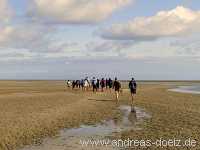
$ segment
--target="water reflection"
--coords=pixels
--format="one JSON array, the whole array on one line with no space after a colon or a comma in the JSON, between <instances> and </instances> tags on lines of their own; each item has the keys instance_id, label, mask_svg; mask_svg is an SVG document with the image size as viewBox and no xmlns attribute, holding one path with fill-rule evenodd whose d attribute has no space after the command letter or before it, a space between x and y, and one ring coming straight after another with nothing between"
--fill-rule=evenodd
<instances>
[{"instance_id":1,"label":"water reflection","mask_svg":"<svg viewBox=\"0 0 200 150\"><path fill-rule=\"evenodd\" d=\"M119 108L122 114L122 118L116 118L112 120L104 121L102 123L94 125L83 125L78 128L67 129L61 130L59 135L57 137L53 138L46 138L41 145L33 146L27 146L21 150L65 150L63 149L71 150L69 149L83 150L84 148L80 145L79 141L82 139L101 139L105 137L105 136L109 136L113 134L113 133L130 130L139 130L141 129L137 127L137 124L139 124L143 122L145 118L149 118L151 116L142 109L137 107L135 107L136 112L135 113L131 112L131 107L129 106L123 105L119 107ZM88 147L85 148L88 149Z\"/></svg>"}]
</instances>

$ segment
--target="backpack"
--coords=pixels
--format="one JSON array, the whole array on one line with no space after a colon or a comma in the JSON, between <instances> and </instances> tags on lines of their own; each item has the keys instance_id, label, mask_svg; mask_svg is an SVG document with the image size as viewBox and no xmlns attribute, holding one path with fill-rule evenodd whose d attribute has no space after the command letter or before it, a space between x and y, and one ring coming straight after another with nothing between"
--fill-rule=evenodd
<instances>
[{"instance_id":1,"label":"backpack","mask_svg":"<svg viewBox=\"0 0 200 150\"><path fill-rule=\"evenodd\" d=\"M130 89L136 89L136 82L134 81L130 81L129 86Z\"/></svg>"},{"instance_id":2,"label":"backpack","mask_svg":"<svg viewBox=\"0 0 200 150\"><path fill-rule=\"evenodd\" d=\"M96 85L97 84L97 80L95 79L93 79L92 82L93 85Z\"/></svg>"}]
</instances>

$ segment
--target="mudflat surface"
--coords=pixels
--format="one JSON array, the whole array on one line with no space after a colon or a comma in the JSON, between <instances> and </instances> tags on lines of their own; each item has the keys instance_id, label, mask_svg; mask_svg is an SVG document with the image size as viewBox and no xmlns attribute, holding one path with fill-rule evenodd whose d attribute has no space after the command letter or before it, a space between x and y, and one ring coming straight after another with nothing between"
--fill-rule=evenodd
<instances>
[{"instance_id":1,"label":"mudflat surface","mask_svg":"<svg viewBox=\"0 0 200 150\"><path fill-rule=\"evenodd\" d=\"M96 101L99 99L105 99L107 93L100 93L93 95L92 92L83 92L79 90L72 91L66 88L63 81L0 81L0 126L0 149L14 149L27 144L36 143L40 143L43 137L54 135L61 129L64 128L78 127L82 124L93 124L99 122L103 119L108 119L113 117L117 114L117 110L115 106L113 101L103 102ZM92 100L88 100L89 96Z\"/></svg>"},{"instance_id":2,"label":"mudflat surface","mask_svg":"<svg viewBox=\"0 0 200 150\"><path fill-rule=\"evenodd\" d=\"M102 120L118 120L121 116L118 106L123 105L130 105L130 95L129 90L125 89L123 91L120 95L120 103L117 107L114 98L114 93L107 92L103 93L100 92L95 94L91 92L83 92L79 90L74 90L66 89L63 81L0 81L0 136L0 149L5 150L15 149L28 144L41 144L43 139L48 136L51 140L61 129L74 129L81 127L81 125L87 125L85 126L95 125L102 122ZM173 139L175 138L184 141L189 138L195 140L197 143L195 147L189 147L185 146L177 147L158 147L154 145L145 148L152 150L157 149L184 150L189 149L200 150L200 95L188 93L182 93L167 91L178 86L187 85L189 83L180 82L182 83L176 82L173 83L161 84L157 83L151 84L139 84L134 103L136 107L143 109L151 115L150 119L145 120L145 122L138 127L143 130L135 130L121 131L114 134L111 138L126 140L126 139L141 140L150 140L154 141L161 138L167 140ZM145 147L127 147L133 149L142 149ZM77 140L72 140L65 144L70 145ZM126 83L122 87L127 88ZM67 150L71 147L67 146Z\"/></svg>"},{"instance_id":3,"label":"mudflat surface","mask_svg":"<svg viewBox=\"0 0 200 150\"><path fill-rule=\"evenodd\" d=\"M45 138L41 144L37 145L33 145L27 146L20 150L66 150L64 149L71 150L86 150L90 149L113 150L120 149L114 145L112 145L112 143L111 139L106 138L106 136L114 137L114 133L121 133L122 131L139 130L143 130L137 126L143 123L145 118L146 119L152 117L143 110L143 109L136 107L134 112L131 112L131 107L126 105L122 105L117 108L120 110L121 114L121 118L115 118L115 120L111 119L102 121L101 123L98 123L94 125L81 125L80 127L68 129L61 130L57 137L51 138Z\"/></svg>"}]
</instances>

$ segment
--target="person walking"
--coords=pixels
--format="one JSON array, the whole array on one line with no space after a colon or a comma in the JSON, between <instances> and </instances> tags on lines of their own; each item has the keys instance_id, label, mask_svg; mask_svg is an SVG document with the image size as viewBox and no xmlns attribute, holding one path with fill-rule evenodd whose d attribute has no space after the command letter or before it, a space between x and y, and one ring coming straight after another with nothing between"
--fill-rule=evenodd
<instances>
[{"instance_id":1,"label":"person walking","mask_svg":"<svg viewBox=\"0 0 200 150\"><path fill-rule=\"evenodd\" d=\"M116 103L120 102L119 101L119 95L121 87L121 83L118 81L116 77L115 76L115 80L113 84L113 87L115 91Z\"/></svg>"},{"instance_id":2,"label":"person walking","mask_svg":"<svg viewBox=\"0 0 200 150\"><path fill-rule=\"evenodd\" d=\"M72 87L71 86L71 84L70 80L67 80L66 83L68 88Z\"/></svg>"},{"instance_id":3,"label":"person walking","mask_svg":"<svg viewBox=\"0 0 200 150\"><path fill-rule=\"evenodd\" d=\"M101 80L97 79L96 88L97 86L97 91L99 91L100 85L100 81Z\"/></svg>"},{"instance_id":4,"label":"person walking","mask_svg":"<svg viewBox=\"0 0 200 150\"><path fill-rule=\"evenodd\" d=\"M75 79L74 81L73 79L72 85L72 89L75 89L76 83Z\"/></svg>"},{"instance_id":5,"label":"person walking","mask_svg":"<svg viewBox=\"0 0 200 150\"><path fill-rule=\"evenodd\" d=\"M100 83L101 87L101 91L104 92L104 89L106 85L104 78L102 78Z\"/></svg>"},{"instance_id":6,"label":"person walking","mask_svg":"<svg viewBox=\"0 0 200 150\"><path fill-rule=\"evenodd\" d=\"M129 83L129 87L131 95L131 112L135 112L134 105L134 96L136 93L137 84L134 78L133 77Z\"/></svg>"},{"instance_id":7,"label":"person walking","mask_svg":"<svg viewBox=\"0 0 200 150\"><path fill-rule=\"evenodd\" d=\"M84 81L84 90L87 91L89 90L90 84L88 77L86 77Z\"/></svg>"},{"instance_id":8,"label":"person walking","mask_svg":"<svg viewBox=\"0 0 200 150\"><path fill-rule=\"evenodd\" d=\"M106 91L108 88L108 81L109 81L106 77L105 83L106 81Z\"/></svg>"},{"instance_id":9,"label":"person walking","mask_svg":"<svg viewBox=\"0 0 200 150\"><path fill-rule=\"evenodd\" d=\"M110 93L113 85L113 82L111 78L108 79L108 85Z\"/></svg>"},{"instance_id":10,"label":"person walking","mask_svg":"<svg viewBox=\"0 0 200 150\"><path fill-rule=\"evenodd\" d=\"M95 92L96 94L97 90L97 79L94 77L93 76L92 82L93 92Z\"/></svg>"},{"instance_id":11,"label":"person walking","mask_svg":"<svg viewBox=\"0 0 200 150\"><path fill-rule=\"evenodd\" d=\"M81 79L80 84L82 91L84 90L84 79Z\"/></svg>"}]
</instances>

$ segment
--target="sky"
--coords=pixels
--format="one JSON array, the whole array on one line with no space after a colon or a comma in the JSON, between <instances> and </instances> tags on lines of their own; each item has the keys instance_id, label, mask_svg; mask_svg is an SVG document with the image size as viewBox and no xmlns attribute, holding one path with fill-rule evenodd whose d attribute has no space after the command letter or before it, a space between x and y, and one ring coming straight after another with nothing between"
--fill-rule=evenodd
<instances>
[{"instance_id":1,"label":"sky","mask_svg":"<svg viewBox=\"0 0 200 150\"><path fill-rule=\"evenodd\" d=\"M134 76L137 80L200 80L200 73L199 69L200 63L200 0L170 0L166 1L156 0L75 0L22 0L18 1L14 0L0 0L0 79L73 79L82 78L86 76L109 77L113 78L116 76L120 79L129 79Z\"/></svg>"}]
</instances>

